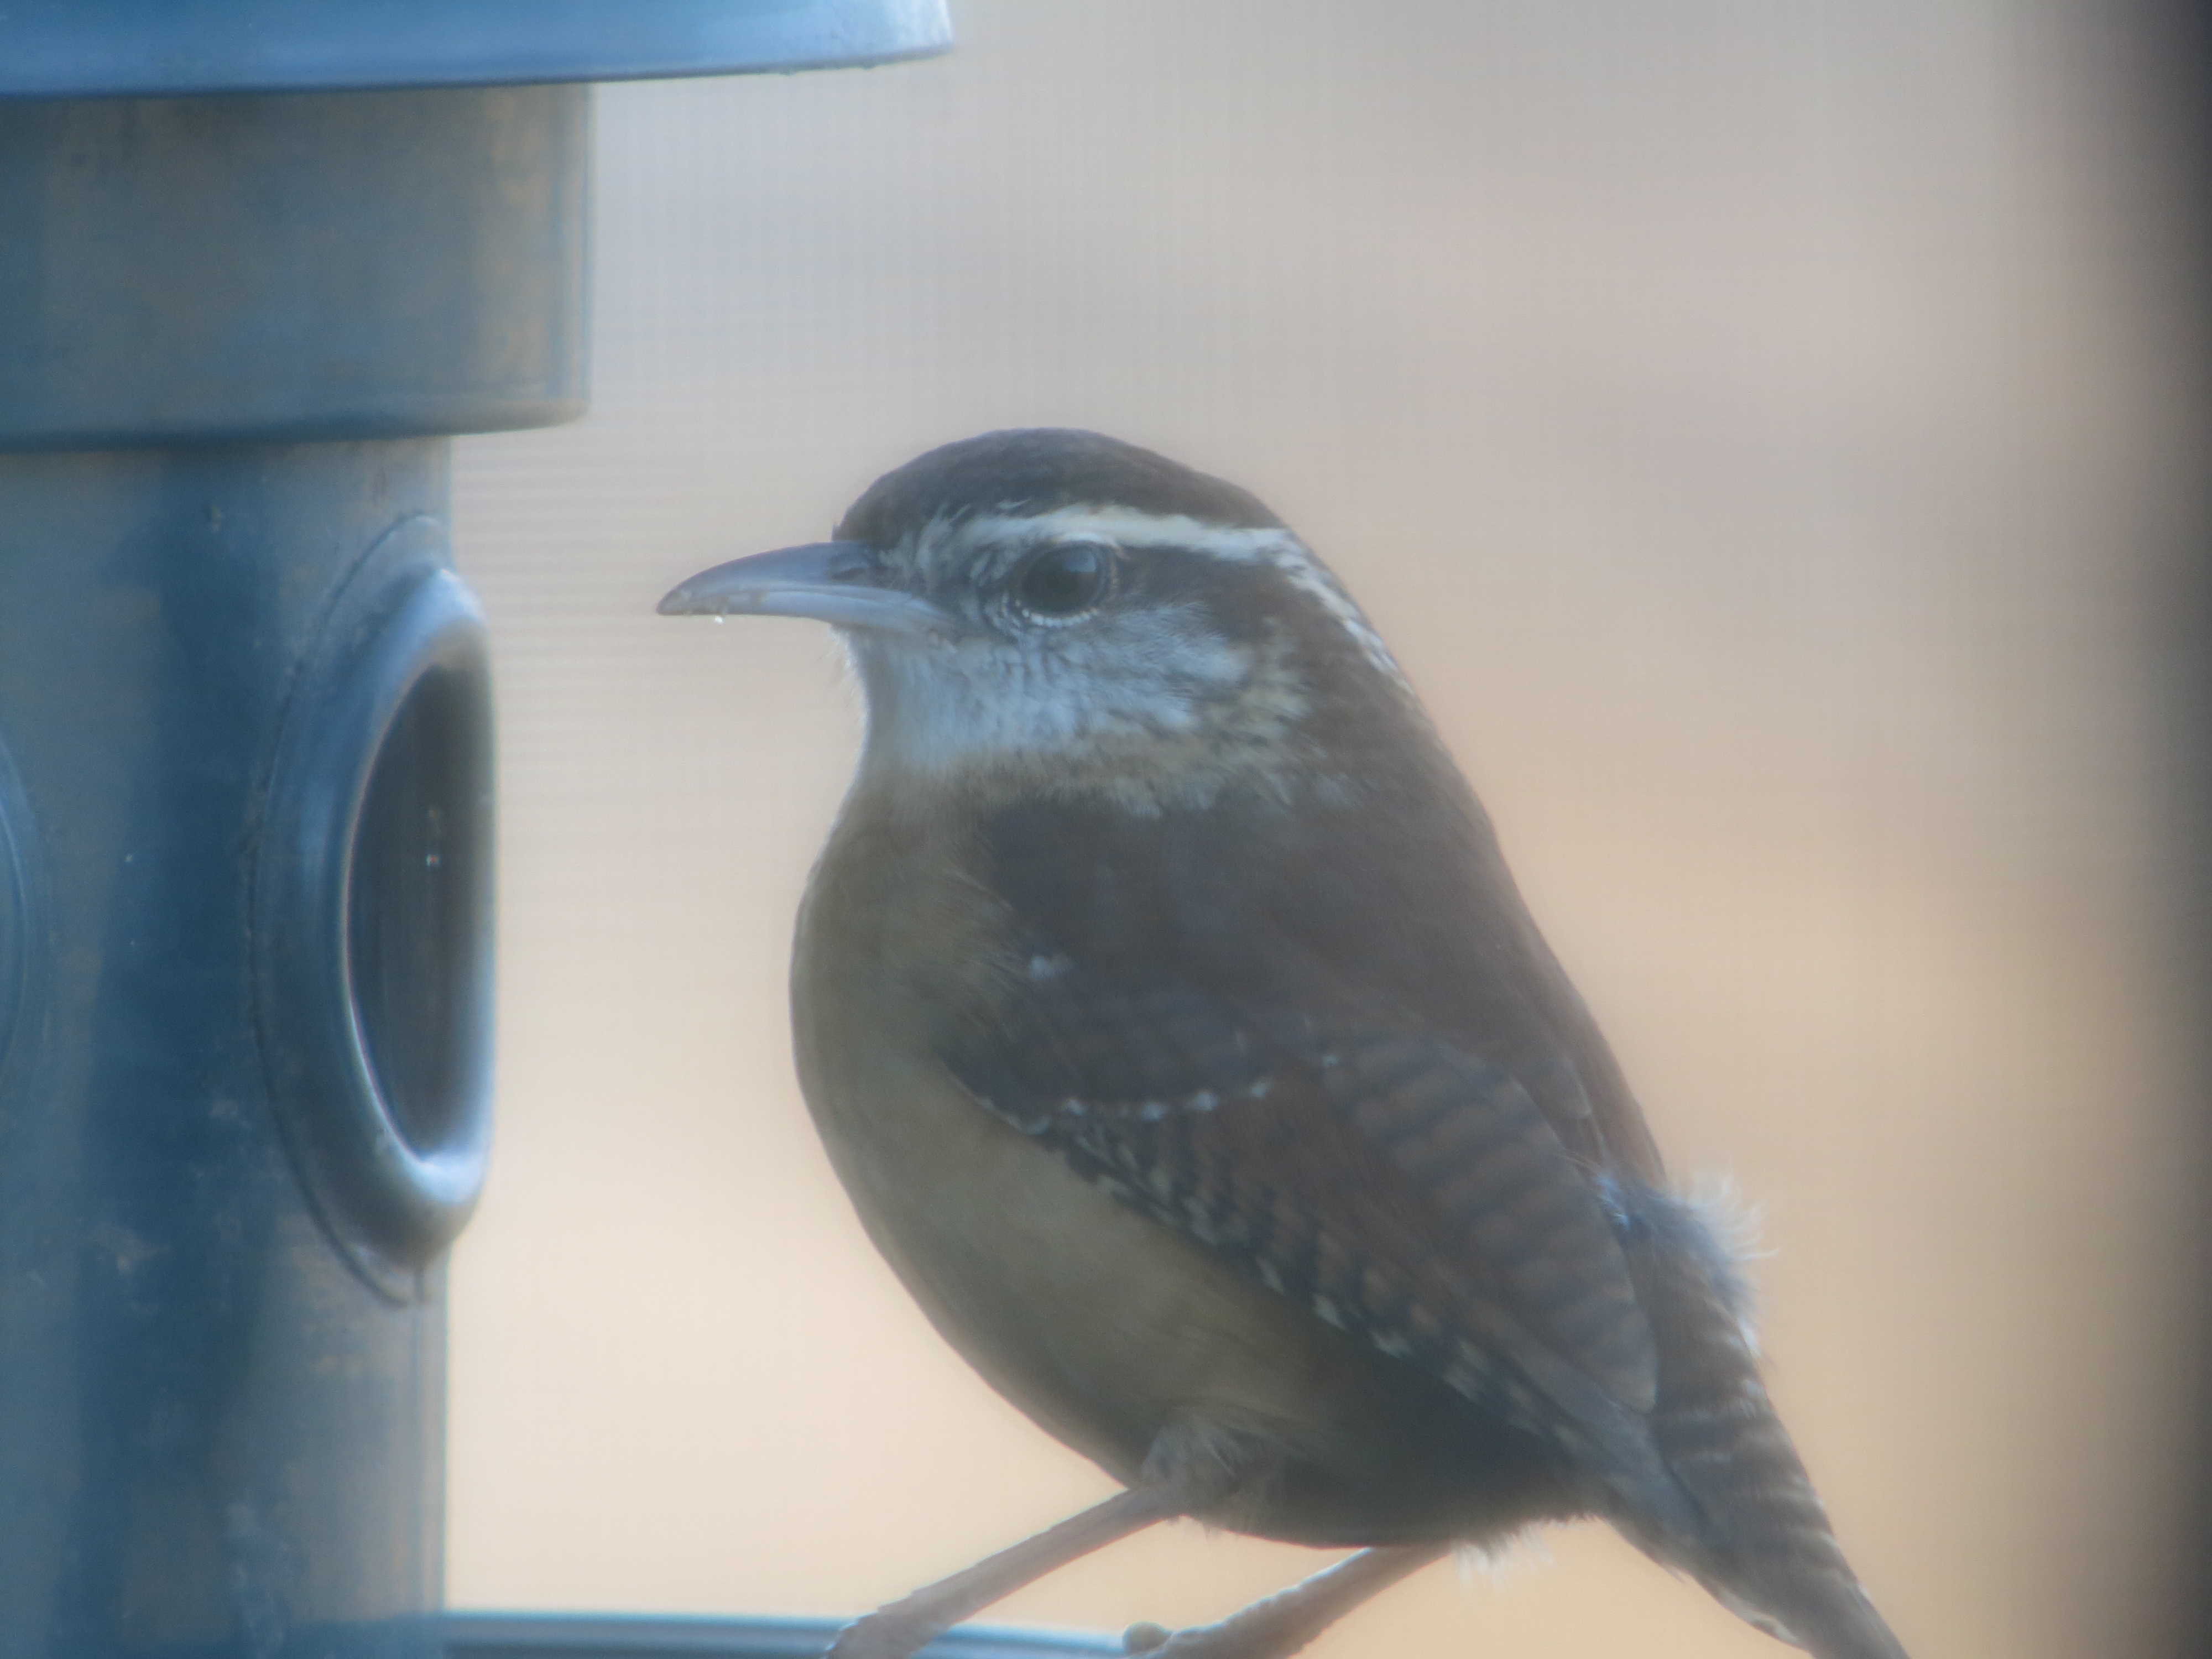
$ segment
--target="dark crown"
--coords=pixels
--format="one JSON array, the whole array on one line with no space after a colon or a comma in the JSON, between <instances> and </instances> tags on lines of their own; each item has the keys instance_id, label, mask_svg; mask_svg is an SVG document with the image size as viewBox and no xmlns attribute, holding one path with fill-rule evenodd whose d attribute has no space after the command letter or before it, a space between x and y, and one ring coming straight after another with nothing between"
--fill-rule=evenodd
<instances>
[{"instance_id":1,"label":"dark crown","mask_svg":"<svg viewBox=\"0 0 2212 1659\"><path fill-rule=\"evenodd\" d=\"M1249 492L1140 447L1097 433L1065 428L995 431L936 448L881 477L861 495L836 527L836 537L884 548L932 520L953 524L983 512L1027 517L1077 506L1115 506L1231 527L1281 528L1283 521Z\"/></svg>"}]
</instances>

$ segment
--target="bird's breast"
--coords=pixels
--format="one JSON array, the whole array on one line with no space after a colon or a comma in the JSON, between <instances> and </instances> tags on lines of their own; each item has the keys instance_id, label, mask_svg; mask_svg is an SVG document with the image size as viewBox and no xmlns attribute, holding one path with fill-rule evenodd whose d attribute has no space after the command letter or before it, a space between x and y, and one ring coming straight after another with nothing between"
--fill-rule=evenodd
<instances>
[{"instance_id":1,"label":"bird's breast","mask_svg":"<svg viewBox=\"0 0 2212 1659\"><path fill-rule=\"evenodd\" d=\"M1146 1218L1078 1176L1060 1158L989 1112L956 1082L932 1050L931 1031L966 998L988 994L1005 924L993 901L969 880L963 850L946 818L876 812L851 803L816 872L799 925L793 976L794 1035L801 1085L836 1168L871 1237L936 1327L996 1389L1049 1431L1126 1480L1136 1477L1161 1431L1173 1423L1216 1429L1279 1448L1307 1468L1340 1473L1355 1486L1411 1492L1428 1449L1374 1358L1193 1243ZM1378 1522L1283 1516L1239 1525L1297 1536L1357 1533Z\"/></svg>"},{"instance_id":2,"label":"bird's breast","mask_svg":"<svg viewBox=\"0 0 2212 1659\"><path fill-rule=\"evenodd\" d=\"M999 1389L1053 1432L1126 1479L1134 1475L1160 1427L1177 1412L1209 1407L1280 1419L1300 1414L1299 1377L1315 1364L1295 1333L1254 1309L1248 1288L1194 1248L1139 1217L1076 1176L1063 1161L990 1114L957 1085L931 1050L930 1030L962 998L983 994L998 942L992 906L963 879L959 849L929 830L848 813L817 872L799 926L793 977L794 1031L801 1084L835 1165L872 1237L939 1330Z\"/></svg>"}]
</instances>

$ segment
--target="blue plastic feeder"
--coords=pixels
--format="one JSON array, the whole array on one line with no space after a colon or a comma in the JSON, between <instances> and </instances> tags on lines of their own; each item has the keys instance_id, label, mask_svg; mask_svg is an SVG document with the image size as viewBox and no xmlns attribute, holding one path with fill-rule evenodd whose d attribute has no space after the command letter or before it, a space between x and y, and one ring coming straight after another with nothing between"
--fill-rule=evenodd
<instances>
[{"instance_id":1,"label":"blue plastic feeder","mask_svg":"<svg viewBox=\"0 0 2212 1659\"><path fill-rule=\"evenodd\" d=\"M16 0L0 9L0 1659L325 1659L818 1651L826 1627L788 1621L575 1620L441 1613L445 1307L441 1263L481 1190L491 1132L493 727L484 623L447 550L450 435L561 422L584 409L590 80L881 63L947 47L940 0ZM993 1658L1099 1647L970 1632L944 1650Z\"/></svg>"}]
</instances>

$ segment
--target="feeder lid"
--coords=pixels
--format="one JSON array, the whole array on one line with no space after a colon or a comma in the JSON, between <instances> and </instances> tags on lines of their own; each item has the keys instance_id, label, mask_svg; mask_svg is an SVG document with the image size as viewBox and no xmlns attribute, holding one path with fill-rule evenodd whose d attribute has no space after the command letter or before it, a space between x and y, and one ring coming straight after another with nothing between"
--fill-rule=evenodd
<instances>
[{"instance_id":1,"label":"feeder lid","mask_svg":"<svg viewBox=\"0 0 2212 1659\"><path fill-rule=\"evenodd\" d=\"M0 97L145 96L637 79L870 65L941 53L953 44L945 0L13 0L0 9Z\"/></svg>"}]
</instances>

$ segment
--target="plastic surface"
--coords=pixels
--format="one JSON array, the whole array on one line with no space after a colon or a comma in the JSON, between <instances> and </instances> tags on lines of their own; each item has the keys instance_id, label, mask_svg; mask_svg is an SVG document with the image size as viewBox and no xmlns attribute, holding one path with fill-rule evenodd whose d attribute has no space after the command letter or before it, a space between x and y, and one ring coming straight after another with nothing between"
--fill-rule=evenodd
<instances>
[{"instance_id":1,"label":"plastic surface","mask_svg":"<svg viewBox=\"0 0 2212 1659\"><path fill-rule=\"evenodd\" d=\"M44 947L46 930L34 857L33 820L11 756L0 742L0 1092L7 1090L17 1032L30 1023L24 994L33 969L33 952Z\"/></svg>"},{"instance_id":2,"label":"plastic surface","mask_svg":"<svg viewBox=\"0 0 2212 1659\"><path fill-rule=\"evenodd\" d=\"M94 96L569 82L865 65L934 54L952 44L945 0L13 0L0 9L0 96Z\"/></svg>"},{"instance_id":3,"label":"plastic surface","mask_svg":"<svg viewBox=\"0 0 2212 1659\"><path fill-rule=\"evenodd\" d=\"M507 1613L447 1614L447 1659L819 1659L843 1621L798 1618L727 1620ZM963 1626L925 1648L926 1659L1073 1659L1076 1656L1121 1655L1125 1650L1119 1639L1091 1634Z\"/></svg>"},{"instance_id":4,"label":"plastic surface","mask_svg":"<svg viewBox=\"0 0 2212 1659\"><path fill-rule=\"evenodd\" d=\"M589 92L583 79L886 61L950 44L939 0L0 0L0 1659L441 1659L445 1327L441 1260L483 1184L489 1133L491 725L483 622L446 556L447 434L547 425L584 409Z\"/></svg>"},{"instance_id":5,"label":"plastic surface","mask_svg":"<svg viewBox=\"0 0 2212 1659\"><path fill-rule=\"evenodd\" d=\"M353 613L349 641L332 640L352 585L399 529L420 572L410 593L447 592L441 548L448 445L421 441L0 457L0 998L15 1005L0 1079L0 1655L353 1655L429 1659L441 1591L444 1309L436 1267L375 1283L301 1176L271 1091L316 1036L305 1017L265 1017L254 942L284 923L270 904L308 907L325 919L295 930L321 943L291 961L299 994L358 1020L362 965L327 915L362 880L404 911L423 899L362 868L289 885L269 874L298 857L280 838L289 796L337 802L337 845L359 847L379 761L412 739L392 712L469 637L467 606ZM463 741L459 761L415 767L424 790L386 797L384 836L402 848L436 839L428 815L488 792L489 750ZM467 1000L489 995L489 950L482 941L432 957L444 991ZM313 688L329 665L382 658L354 698L318 702ZM479 833L437 840L441 857L477 860L459 890L489 892L489 848ZM336 1090L295 1100L292 1109L343 1125L363 1103ZM278 759L302 720L313 738ZM466 1104L426 1121L467 1123Z\"/></svg>"},{"instance_id":6,"label":"plastic surface","mask_svg":"<svg viewBox=\"0 0 2212 1659\"><path fill-rule=\"evenodd\" d=\"M95 448L135 444L394 436L543 426L580 415L586 398L585 241L590 134L588 88L551 86L485 90L0 104L0 450Z\"/></svg>"}]
</instances>

